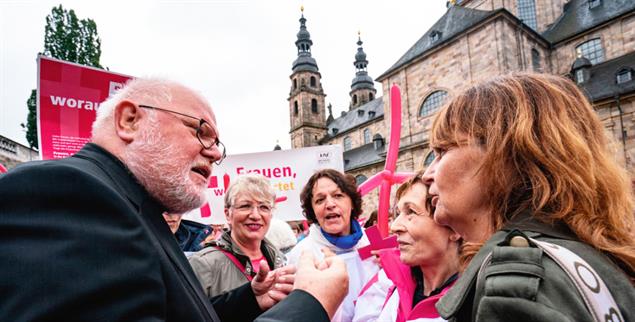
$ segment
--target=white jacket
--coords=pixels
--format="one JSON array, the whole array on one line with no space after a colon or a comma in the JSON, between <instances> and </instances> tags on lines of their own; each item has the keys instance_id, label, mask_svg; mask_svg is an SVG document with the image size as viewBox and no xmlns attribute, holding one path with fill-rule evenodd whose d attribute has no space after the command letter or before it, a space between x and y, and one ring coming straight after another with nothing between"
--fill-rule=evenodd
<instances>
[{"instance_id":1,"label":"white jacket","mask_svg":"<svg viewBox=\"0 0 635 322\"><path fill-rule=\"evenodd\" d=\"M439 314L435 307L436 302L451 288L455 281L444 283L443 289L413 305L413 296L416 289L416 282L412 275L411 267L401 262L399 258L399 251L395 250L382 252L380 258L383 268L363 289L362 294L358 296L354 316L354 322L371 322L375 321L388 322L420 322L445 321Z\"/></svg>"},{"instance_id":2,"label":"white jacket","mask_svg":"<svg viewBox=\"0 0 635 322\"><path fill-rule=\"evenodd\" d=\"M320 228L317 224L312 224L309 229L309 235L297 244L287 255L289 264L297 264L299 257L304 250L310 250L317 259L321 260L324 256L320 249L325 247L329 248L345 261L349 277L349 291L343 302L334 315L332 322L349 322L353 320L355 302L363 286L379 271L379 266L370 258L362 261L356 250L369 244L368 240L364 234L355 246L350 249L342 249L330 243L323 235Z\"/></svg>"}]
</instances>

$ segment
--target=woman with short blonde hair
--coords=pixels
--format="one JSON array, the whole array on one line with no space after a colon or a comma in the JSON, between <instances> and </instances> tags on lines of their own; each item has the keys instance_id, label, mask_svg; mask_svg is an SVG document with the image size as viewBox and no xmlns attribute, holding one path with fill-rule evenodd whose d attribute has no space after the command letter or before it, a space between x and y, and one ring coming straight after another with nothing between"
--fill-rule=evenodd
<instances>
[{"instance_id":1,"label":"woman with short blonde hair","mask_svg":"<svg viewBox=\"0 0 635 322\"><path fill-rule=\"evenodd\" d=\"M204 248L191 256L189 261L207 296L211 298L234 289L250 281L260 269L260 265L265 263L272 270L283 266L285 261L284 255L270 242L264 238L270 227L275 203L275 193L267 178L259 174L250 173L238 177L230 184L225 195L225 217L229 226L229 230L222 233L219 239L211 242Z\"/></svg>"}]
</instances>

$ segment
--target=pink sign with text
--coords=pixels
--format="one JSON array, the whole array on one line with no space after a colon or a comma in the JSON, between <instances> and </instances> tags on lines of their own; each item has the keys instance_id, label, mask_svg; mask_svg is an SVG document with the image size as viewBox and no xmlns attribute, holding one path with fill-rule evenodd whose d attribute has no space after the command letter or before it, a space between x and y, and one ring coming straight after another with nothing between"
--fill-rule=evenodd
<instances>
[{"instance_id":1,"label":"pink sign with text","mask_svg":"<svg viewBox=\"0 0 635 322\"><path fill-rule=\"evenodd\" d=\"M91 128L100 103L104 101L115 91L123 86L132 77L103 70L55 59L40 55L38 59L38 102L37 106L39 149L41 159L56 159L68 157L83 147L91 137Z\"/></svg>"}]
</instances>

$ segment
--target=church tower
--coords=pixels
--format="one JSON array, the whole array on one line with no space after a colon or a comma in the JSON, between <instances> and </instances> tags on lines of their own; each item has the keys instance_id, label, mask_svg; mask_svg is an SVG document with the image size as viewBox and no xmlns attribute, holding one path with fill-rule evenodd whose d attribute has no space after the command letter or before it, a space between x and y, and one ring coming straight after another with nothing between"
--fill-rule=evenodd
<instances>
[{"instance_id":1,"label":"church tower","mask_svg":"<svg viewBox=\"0 0 635 322\"><path fill-rule=\"evenodd\" d=\"M350 94L351 100L349 110L362 105L374 99L376 94L376 90L374 87L373 79L368 75L367 68L368 63L365 52L363 51L361 37L360 33L358 31L358 43L357 41L358 48L355 57L354 65L356 68L356 76L352 81Z\"/></svg>"},{"instance_id":2,"label":"church tower","mask_svg":"<svg viewBox=\"0 0 635 322\"><path fill-rule=\"evenodd\" d=\"M297 35L296 45L298 53L297 59L293 62L291 78L291 88L288 100L290 113L290 125L291 144L292 148L296 148L314 146L318 145L318 141L326 134L325 95L321 83L321 76L316 61L311 55L311 51L312 41L306 27L306 20L303 15L303 7L300 20L300 29Z\"/></svg>"}]
</instances>

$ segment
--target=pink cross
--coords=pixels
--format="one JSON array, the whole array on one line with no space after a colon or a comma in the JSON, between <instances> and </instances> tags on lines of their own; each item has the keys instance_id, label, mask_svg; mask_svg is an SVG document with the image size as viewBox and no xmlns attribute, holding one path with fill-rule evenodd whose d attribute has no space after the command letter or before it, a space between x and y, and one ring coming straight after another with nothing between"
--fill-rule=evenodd
<instances>
[{"instance_id":1,"label":"pink cross","mask_svg":"<svg viewBox=\"0 0 635 322\"><path fill-rule=\"evenodd\" d=\"M398 156L400 142L401 122L401 106L400 91L398 85L393 85L390 92L391 106L391 121L390 138L387 156L384 170L372 176L358 187L359 194L364 195L373 190L378 186L380 186L378 213L378 228L381 236L386 237L388 234L388 213L390 205L390 195L392 185L403 183L413 175L413 173L395 173L396 164Z\"/></svg>"},{"instance_id":2,"label":"pink cross","mask_svg":"<svg viewBox=\"0 0 635 322\"><path fill-rule=\"evenodd\" d=\"M392 248L394 248L398 246L397 238L396 234L383 239L377 225L375 225L370 227L365 230L366 235L370 243L370 245L358 249L359 256L363 260L372 256L371 251Z\"/></svg>"}]
</instances>

